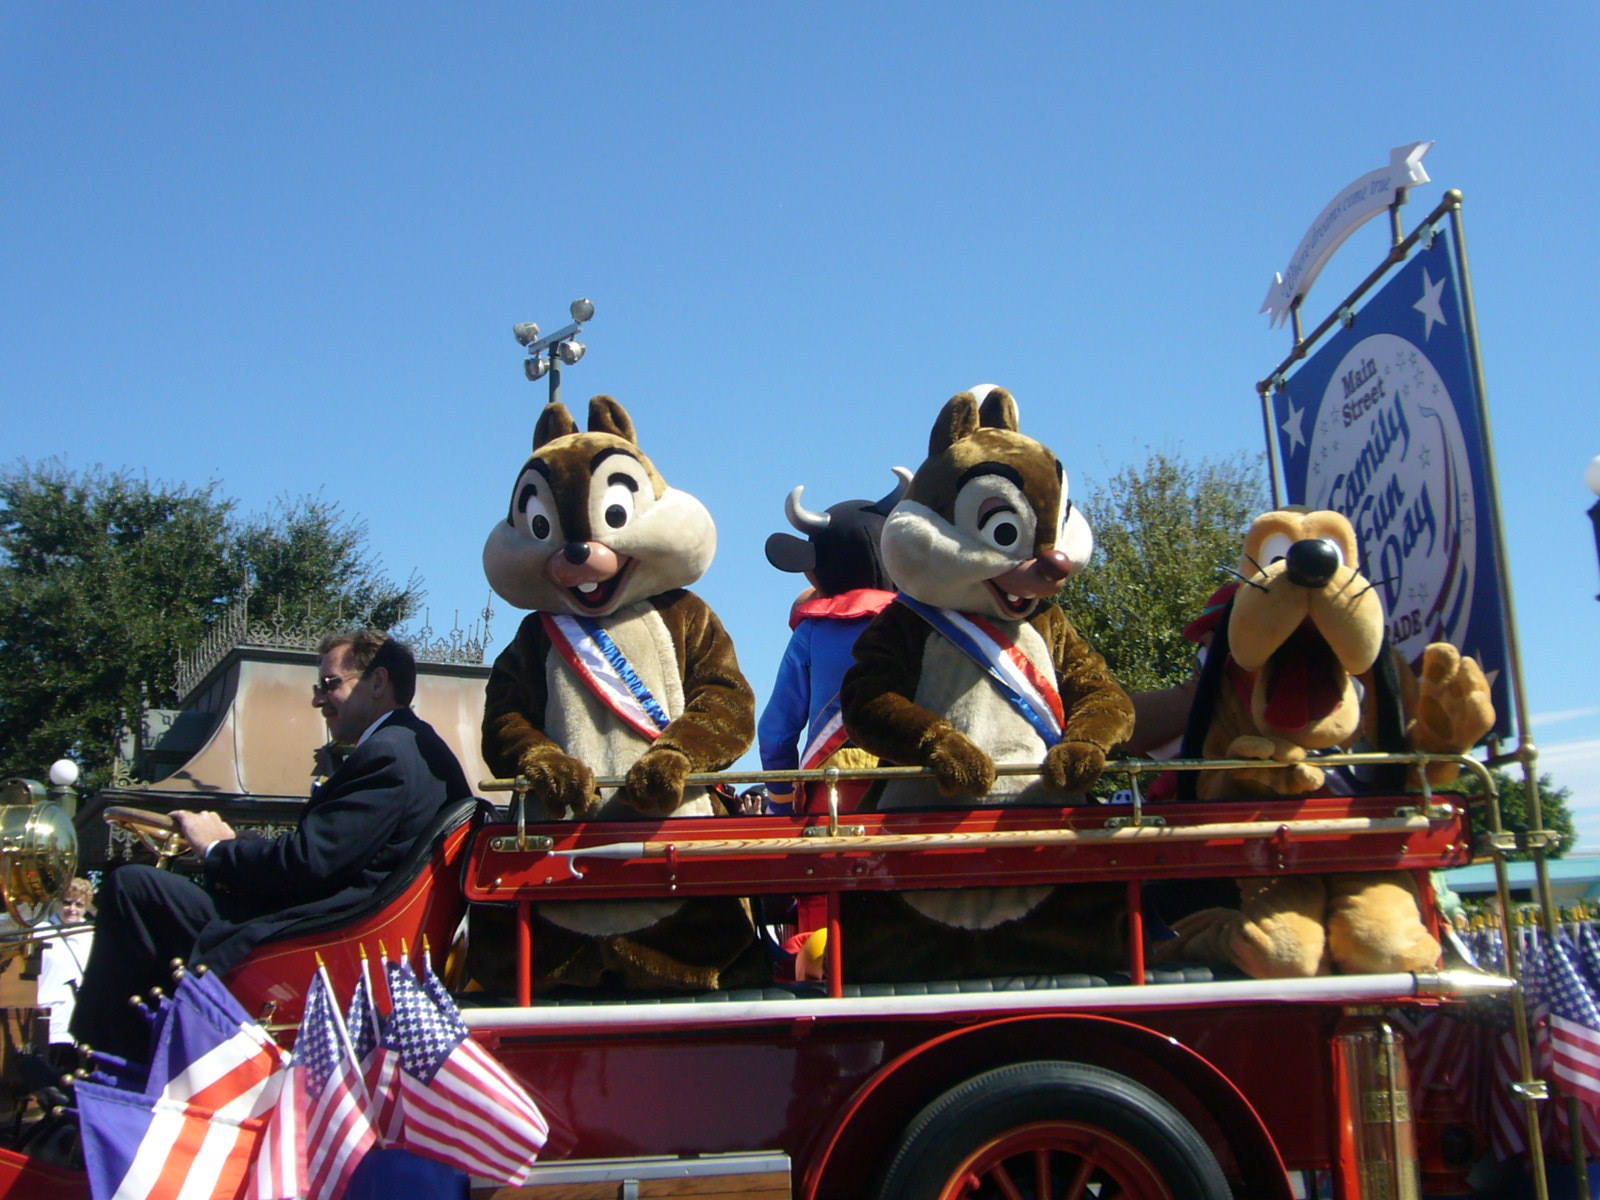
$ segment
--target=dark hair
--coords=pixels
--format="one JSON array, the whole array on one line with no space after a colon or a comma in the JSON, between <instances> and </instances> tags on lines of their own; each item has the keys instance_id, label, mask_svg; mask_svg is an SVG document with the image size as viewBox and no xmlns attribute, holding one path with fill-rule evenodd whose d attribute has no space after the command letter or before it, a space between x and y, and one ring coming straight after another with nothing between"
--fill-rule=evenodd
<instances>
[{"instance_id":1,"label":"dark hair","mask_svg":"<svg viewBox=\"0 0 1600 1200\"><path fill-rule=\"evenodd\" d=\"M325 656L340 648L347 648L352 662L363 677L376 668L384 668L388 674L396 701L401 705L409 705L414 698L417 674L415 660L408 646L380 630L365 629L349 633L335 634L324 638L318 649L319 655Z\"/></svg>"}]
</instances>

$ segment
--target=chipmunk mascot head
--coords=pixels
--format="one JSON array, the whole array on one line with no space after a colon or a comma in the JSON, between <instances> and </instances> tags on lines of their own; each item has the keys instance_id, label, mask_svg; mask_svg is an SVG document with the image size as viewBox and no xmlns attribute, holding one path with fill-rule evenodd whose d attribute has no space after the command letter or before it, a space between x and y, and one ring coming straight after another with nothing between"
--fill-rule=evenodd
<instances>
[{"instance_id":1,"label":"chipmunk mascot head","mask_svg":"<svg viewBox=\"0 0 1600 1200\"><path fill-rule=\"evenodd\" d=\"M1333 785L1344 791L1364 785L1397 790L1407 785L1404 767L1371 780L1336 778L1315 763L1315 752L1351 749L1359 742L1378 751L1463 753L1484 736L1495 720L1487 683L1477 663L1442 641L1425 648L1419 678L1387 642L1385 611L1376 589L1360 572L1357 539L1348 520L1334 511L1267 512L1251 524L1239 565L1240 582L1218 594L1208 616L1185 631L1198 640L1211 636L1181 756L1258 760L1283 765L1184 775L1178 796L1205 800L1239 796L1305 795ZM1176 922L1178 940L1157 945L1162 960L1188 957L1235 964L1255 977L1305 976L1335 968L1352 973L1423 970L1433 966L1441 948L1424 924L1418 890L1412 875L1398 871L1241 879L1242 909L1210 909ZM1430 782L1447 783L1458 771L1452 764L1431 764Z\"/></svg>"},{"instance_id":2,"label":"chipmunk mascot head","mask_svg":"<svg viewBox=\"0 0 1600 1200\"><path fill-rule=\"evenodd\" d=\"M512 486L507 513L490 531L482 559L493 590L515 606L534 609L494 665L487 687L483 732L483 758L498 775L526 778L532 818L646 819L718 812L706 790L684 788L688 774L723 769L749 747L754 733L754 697L738 666L732 643L709 606L685 588L705 572L715 552L715 525L699 500L668 485L640 447L630 415L610 396L591 400L587 430L581 432L565 406L552 402L538 419L532 452ZM551 927L534 935L545 982L593 985L606 978L633 986L718 987L723 968L750 943L749 919L727 922L716 901L649 905L609 902L543 906L540 919ZM596 775L623 776L626 784L602 803L595 784Z\"/></svg>"},{"instance_id":3,"label":"chipmunk mascot head","mask_svg":"<svg viewBox=\"0 0 1600 1200\"><path fill-rule=\"evenodd\" d=\"M1098 777L1112 749L1132 732L1132 702L1050 599L1089 558L1093 534L1069 496L1067 474L1051 450L1019 431L1017 404L1002 388L987 386L952 397L933 424L928 455L883 527L884 563L902 593L859 638L841 692L845 725L856 742L889 763L927 767L935 779L892 781L877 798L877 808L1071 803ZM909 978L921 973L998 974L1103 965L1109 953L1121 962L1122 889L1040 887L919 893L863 893L844 943L848 976ZM1039 776L996 776L995 762L1038 764Z\"/></svg>"}]
</instances>

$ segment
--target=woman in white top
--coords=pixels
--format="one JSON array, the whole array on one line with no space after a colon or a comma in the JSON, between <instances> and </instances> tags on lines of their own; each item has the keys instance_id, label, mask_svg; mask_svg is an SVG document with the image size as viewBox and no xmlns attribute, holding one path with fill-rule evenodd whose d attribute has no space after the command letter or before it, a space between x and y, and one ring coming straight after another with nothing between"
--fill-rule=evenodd
<instances>
[{"instance_id":1,"label":"woman in white top","mask_svg":"<svg viewBox=\"0 0 1600 1200\"><path fill-rule=\"evenodd\" d=\"M53 922L60 927L85 926L75 931L46 939L41 942L41 960L37 984L37 1006L48 1011L50 1044L70 1044L72 1040L68 1030L76 998L77 988L90 952L94 934L92 927L86 926L93 900L93 888L89 880L78 876L72 880L60 902Z\"/></svg>"}]
</instances>

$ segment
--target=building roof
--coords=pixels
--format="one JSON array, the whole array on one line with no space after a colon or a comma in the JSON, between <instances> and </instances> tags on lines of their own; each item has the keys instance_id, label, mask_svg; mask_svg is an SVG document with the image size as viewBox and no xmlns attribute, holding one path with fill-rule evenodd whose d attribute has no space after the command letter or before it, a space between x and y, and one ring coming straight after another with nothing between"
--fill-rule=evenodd
<instances>
[{"instance_id":1,"label":"building roof","mask_svg":"<svg viewBox=\"0 0 1600 1200\"><path fill-rule=\"evenodd\" d=\"M1600 897L1600 855L1576 855L1570 857L1548 860L1546 864L1551 886L1565 889L1582 888L1584 897ZM1451 889L1462 895L1490 894L1497 889L1492 861L1444 871L1444 877ZM1509 883L1513 890L1529 889L1535 885L1535 864L1530 861L1514 861L1507 864Z\"/></svg>"}]
</instances>

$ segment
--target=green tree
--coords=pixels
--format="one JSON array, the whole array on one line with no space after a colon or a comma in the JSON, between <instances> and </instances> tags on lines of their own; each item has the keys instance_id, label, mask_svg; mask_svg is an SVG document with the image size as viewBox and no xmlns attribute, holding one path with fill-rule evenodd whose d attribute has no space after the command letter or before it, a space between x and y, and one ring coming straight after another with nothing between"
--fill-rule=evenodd
<instances>
[{"instance_id":1,"label":"green tree","mask_svg":"<svg viewBox=\"0 0 1600 1200\"><path fill-rule=\"evenodd\" d=\"M240 523L214 481L196 489L97 468L79 473L54 460L0 471L0 773L36 777L57 757L69 752L81 762L89 787L106 781L116 731L126 714L173 703L177 660L197 644L247 585L255 612L282 602L285 610L320 617L341 610L351 624L394 625L414 611L422 596L415 576L402 588L390 583L365 548L366 527L321 500L282 501L274 514Z\"/></svg>"},{"instance_id":2,"label":"green tree","mask_svg":"<svg viewBox=\"0 0 1600 1200\"><path fill-rule=\"evenodd\" d=\"M1103 485L1092 481L1077 499L1095 531L1096 547L1091 563L1069 583L1058 601L1076 628L1106 659L1115 677L1131 692L1171 686L1189 677L1195 662L1195 645L1183 637L1182 628L1202 612L1208 598L1237 566L1244 533L1251 520L1269 507L1261 459L1255 455L1193 461L1166 452L1151 451L1143 465L1124 468Z\"/></svg>"},{"instance_id":3,"label":"green tree","mask_svg":"<svg viewBox=\"0 0 1600 1200\"><path fill-rule=\"evenodd\" d=\"M1559 844L1547 852L1546 858L1559 858L1572 851L1579 839L1568 803L1572 793L1569 787L1557 787L1549 774L1540 774L1537 779L1543 827L1559 835ZM1520 842L1529 827L1527 808L1527 790L1520 768L1514 774L1494 768L1490 773L1494 780L1499 799L1502 826L1506 831L1516 833ZM1475 773L1466 771L1456 783L1438 789L1468 796L1476 827L1481 832L1489 829L1482 779ZM1532 859L1531 851L1519 850L1507 855L1512 860Z\"/></svg>"},{"instance_id":4,"label":"green tree","mask_svg":"<svg viewBox=\"0 0 1600 1200\"><path fill-rule=\"evenodd\" d=\"M400 587L385 575L376 555L367 548L368 529L364 521L346 517L338 504L310 496L279 499L271 513L249 519L234 533L232 553L237 572L250 579L252 611L263 616L275 605L292 617L321 625L349 624L382 629L396 628L416 612L425 593L415 573Z\"/></svg>"}]
</instances>

